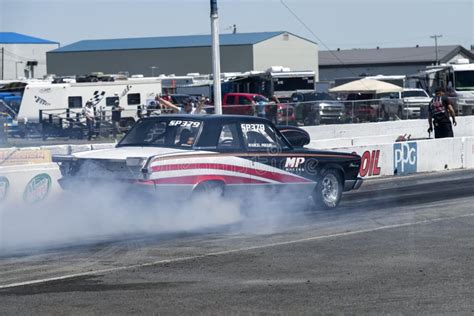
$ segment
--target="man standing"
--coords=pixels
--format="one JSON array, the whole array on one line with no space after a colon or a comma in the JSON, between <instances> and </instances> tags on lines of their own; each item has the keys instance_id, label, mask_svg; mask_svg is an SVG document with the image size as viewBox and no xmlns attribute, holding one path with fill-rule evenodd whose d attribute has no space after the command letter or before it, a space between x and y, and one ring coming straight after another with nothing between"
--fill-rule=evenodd
<instances>
[{"instance_id":1,"label":"man standing","mask_svg":"<svg viewBox=\"0 0 474 316\"><path fill-rule=\"evenodd\" d=\"M86 119L86 123L88 130L88 140L90 141L92 138L94 132L95 116L95 112L91 102L87 102L82 111Z\"/></svg>"},{"instance_id":2,"label":"man standing","mask_svg":"<svg viewBox=\"0 0 474 316\"><path fill-rule=\"evenodd\" d=\"M447 96L445 96L445 90L442 88L437 88L435 97L432 100L429 106L428 116L429 126L428 132L431 133L433 130L433 123L434 125L435 138L439 138L454 137L453 132L452 125L456 126L457 124L455 117L455 113L453 107L450 102ZM450 115L452 118L452 122L451 124Z\"/></svg>"},{"instance_id":3,"label":"man standing","mask_svg":"<svg viewBox=\"0 0 474 316\"><path fill-rule=\"evenodd\" d=\"M124 109L125 108L120 107L119 103L119 99L116 99L112 108L112 115L113 133L113 137L116 139L118 133L120 133L120 129L121 113Z\"/></svg>"}]
</instances>

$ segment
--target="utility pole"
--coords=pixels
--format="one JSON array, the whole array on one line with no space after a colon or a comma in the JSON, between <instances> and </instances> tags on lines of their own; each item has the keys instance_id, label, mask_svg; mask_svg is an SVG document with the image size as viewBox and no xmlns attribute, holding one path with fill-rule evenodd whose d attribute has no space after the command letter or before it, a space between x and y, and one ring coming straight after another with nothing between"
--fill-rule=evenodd
<instances>
[{"instance_id":1,"label":"utility pole","mask_svg":"<svg viewBox=\"0 0 474 316\"><path fill-rule=\"evenodd\" d=\"M212 63L213 67L214 95L214 102L215 114L221 115L222 113L221 87L220 72L220 61L219 26L218 15L217 0L210 0L210 13L211 23L212 45Z\"/></svg>"},{"instance_id":2,"label":"utility pole","mask_svg":"<svg viewBox=\"0 0 474 316\"><path fill-rule=\"evenodd\" d=\"M435 41L435 50L436 65L439 65L438 52L438 38L440 38L443 36L441 35L435 35L437 34L430 36L431 39L432 37Z\"/></svg>"}]
</instances>

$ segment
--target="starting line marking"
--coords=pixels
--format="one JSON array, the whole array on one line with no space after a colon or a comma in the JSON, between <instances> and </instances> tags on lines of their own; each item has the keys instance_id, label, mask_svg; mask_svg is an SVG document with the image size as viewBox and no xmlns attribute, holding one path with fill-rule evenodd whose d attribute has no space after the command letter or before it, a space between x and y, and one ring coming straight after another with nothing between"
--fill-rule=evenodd
<instances>
[{"instance_id":1,"label":"starting line marking","mask_svg":"<svg viewBox=\"0 0 474 316\"><path fill-rule=\"evenodd\" d=\"M8 284L0 285L0 290L9 288L34 285L63 280L86 276L90 276L126 270L147 267L164 264L191 260L235 253L255 250L280 246L295 244L324 239L347 236L366 233L383 230L410 226L417 225L427 224L450 220L469 217L473 217L474 213L463 215L425 220L409 223L388 225L374 228L332 234L305 238L268 244L229 250L215 252L199 255L178 258L161 260L148 263L138 264L120 267L83 272L55 277L46 278Z\"/></svg>"}]
</instances>

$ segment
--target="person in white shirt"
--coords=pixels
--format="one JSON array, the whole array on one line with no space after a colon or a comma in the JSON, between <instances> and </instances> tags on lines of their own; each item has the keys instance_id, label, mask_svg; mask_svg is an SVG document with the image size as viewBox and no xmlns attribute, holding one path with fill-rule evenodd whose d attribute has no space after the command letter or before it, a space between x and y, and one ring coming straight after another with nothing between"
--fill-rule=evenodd
<instances>
[{"instance_id":1,"label":"person in white shirt","mask_svg":"<svg viewBox=\"0 0 474 316\"><path fill-rule=\"evenodd\" d=\"M88 130L88 140L90 141L92 138L94 132L95 116L95 111L90 102L87 102L82 111L86 119L86 123Z\"/></svg>"},{"instance_id":2,"label":"person in white shirt","mask_svg":"<svg viewBox=\"0 0 474 316\"><path fill-rule=\"evenodd\" d=\"M183 102L183 107L181 108L168 101L158 97L159 102L165 106L171 109L174 113L185 114L202 114L203 106L204 106L204 102L200 102L198 106L195 108L193 108L193 103L189 101L187 101Z\"/></svg>"}]
</instances>

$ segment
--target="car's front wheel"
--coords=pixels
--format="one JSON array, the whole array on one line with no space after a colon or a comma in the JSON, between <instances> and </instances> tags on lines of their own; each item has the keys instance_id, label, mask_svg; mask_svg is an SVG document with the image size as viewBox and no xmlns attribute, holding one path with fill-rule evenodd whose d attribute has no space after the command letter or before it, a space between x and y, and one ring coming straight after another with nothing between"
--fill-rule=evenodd
<instances>
[{"instance_id":1,"label":"car's front wheel","mask_svg":"<svg viewBox=\"0 0 474 316\"><path fill-rule=\"evenodd\" d=\"M313 193L313 199L317 208L329 209L333 209L337 207L341 199L343 190L343 181L341 173L334 169L330 169L324 172Z\"/></svg>"}]
</instances>

